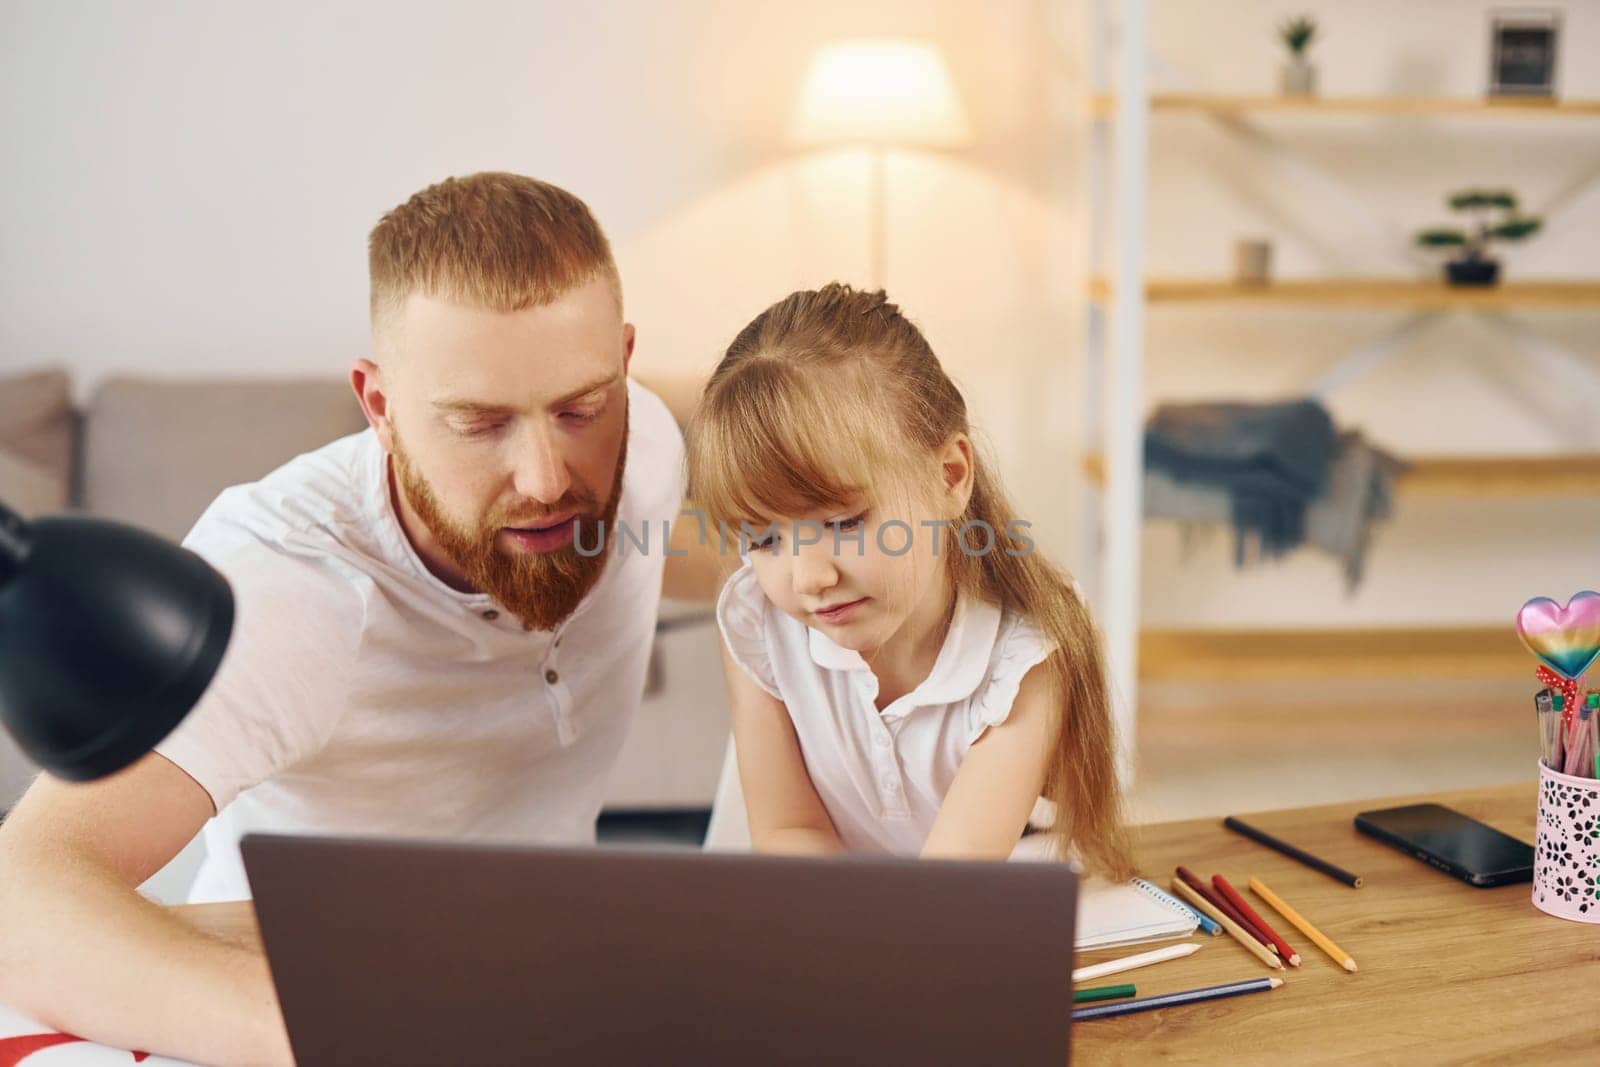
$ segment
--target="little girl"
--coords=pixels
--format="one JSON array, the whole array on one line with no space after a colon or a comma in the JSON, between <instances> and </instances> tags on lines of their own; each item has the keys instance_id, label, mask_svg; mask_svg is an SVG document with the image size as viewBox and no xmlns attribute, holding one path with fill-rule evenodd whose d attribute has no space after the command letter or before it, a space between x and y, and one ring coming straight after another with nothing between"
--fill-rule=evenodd
<instances>
[{"instance_id":1,"label":"little girl","mask_svg":"<svg viewBox=\"0 0 1600 1067\"><path fill-rule=\"evenodd\" d=\"M754 847L762 851L817 852L861 850L941 857L1004 858L1017 845L1041 792L1055 803L1054 834L1091 868L1120 879L1132 872L1120 814L1112 726L1101 654L1088 612L1071 585L1035 548L971 441L965 403L919 331L884 296L835 284L796 293L767 309L738 335L715 371L688 431L690 497L724 528L740 530L749 560L726 582L718 603L737 757Z\"/></svg>"}]
</instances>

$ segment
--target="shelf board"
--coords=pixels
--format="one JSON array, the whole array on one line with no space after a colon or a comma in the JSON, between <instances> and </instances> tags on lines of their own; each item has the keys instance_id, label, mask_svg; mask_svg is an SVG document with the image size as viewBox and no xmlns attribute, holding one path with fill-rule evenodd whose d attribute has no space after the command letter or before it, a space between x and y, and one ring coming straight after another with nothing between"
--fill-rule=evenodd
<instances>
[{"instance_id":1,"label":"shelf board","mask_svg":"<svg viewBox=\"0 0 1600 1067\"><path fill-rule=\"evenodd\" d=\"M1398 478L1396 489L1405 496L1517 498L1571 496L1600 496L1600 454L1573 454L1548 456L1477 456L1421 457L1408 459L1409 469ZM1103 485L1105 474L1103 458L1096 452L1085 457L1084 472L1094 481Z\"/></svg>"},{"instance_id":2,"label":"shelf board","mask_svg":"<svg viewBox=\"0 0 1600 1067\"><path fill-rule=\"evenodd\" d=\"M1510 622L1503 626L1347 629L1201 630L1149 629L1141 633L1139 659L1141 680L1230 680L1352 677L1373 678L1428 677L1533 677L1534 661L1522 647Z\"/></svg>"},{"instance_id":3,"label":"shelf board","mask_svg":"<svg viewBox=\"0 0 1600 1067\"><path fill-rule=\"evenodd\" d=\"M1195 111L1219 115L1270 112L1297 112L1363 114L1383 116L1427 116L1472 115L1530 117L1600 117L1600 100L1578 99L1429 97L1415 96L1353 96L1339 97L1207 94L1197 93L1157 93L1150 96L1150 108L1155 111ZM1118 103L1115 94L1094 94L1089 97L1090 114L1098 118L1111 117Z\"/></svg>"},{"instance_id":4,"label":"shelf board","mask_svg":"<svg viewBox=\"0 0 1600 1067\"><path fill-rule=\"evenodd\" d=\"M1225 280L1153 278L1146 280L1145 299L1151 303L1247 302L1256 304L1423 309L1570 308L1600 307L1600 281L1511 281L1492 286L1451 286L1442 281L1399 278L1337 278L1276 281L1252 284ZM1102 304L1112 300L1114 287L1107 278L1097 277L1090 280L1089 298Z\"/></svg>"}]
</instances>

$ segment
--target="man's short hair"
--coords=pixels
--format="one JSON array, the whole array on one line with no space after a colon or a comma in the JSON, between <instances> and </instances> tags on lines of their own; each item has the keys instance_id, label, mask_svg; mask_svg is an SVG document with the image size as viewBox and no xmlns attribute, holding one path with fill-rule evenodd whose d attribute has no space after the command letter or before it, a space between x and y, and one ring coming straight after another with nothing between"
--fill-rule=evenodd
<instances>
[{"instance_id":1,"label":"man's short hair","mask_svg":"<svg viewBox=\"0 0 1600 1067\"><path fill-rule=\"evenodd\" d=\"M420 293L498 311L514 311L546 305L600 275L609 279L621 306L620 282L607 238L583 201L559 187L524 176L499 172L485 172L435 183L384 215L368 238L373 327L398 312L410 294Z\"/></svg>"}]
</instances>

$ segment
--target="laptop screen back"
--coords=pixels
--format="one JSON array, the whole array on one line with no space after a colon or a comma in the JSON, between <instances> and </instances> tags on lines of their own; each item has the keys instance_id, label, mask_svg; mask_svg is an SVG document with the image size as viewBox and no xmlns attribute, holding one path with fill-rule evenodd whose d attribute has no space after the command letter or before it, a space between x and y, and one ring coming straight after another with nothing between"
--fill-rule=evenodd
<instances>
[{"instance_id":1,"label":"laptop screen back","mask_svg":"<svg viewBox=\"0 0 1600 1067\"><path fill-rule=\"evenodd\" d=\"M1076 878L1065 865L1045 863L955 863L869 858L818 860L681 852L521 848L255 835L241 843L260 925L297 1060L304 1066L357 1063L762 1063L1062 1064L1067 1063Z\"/></svg>"}]
</instances>

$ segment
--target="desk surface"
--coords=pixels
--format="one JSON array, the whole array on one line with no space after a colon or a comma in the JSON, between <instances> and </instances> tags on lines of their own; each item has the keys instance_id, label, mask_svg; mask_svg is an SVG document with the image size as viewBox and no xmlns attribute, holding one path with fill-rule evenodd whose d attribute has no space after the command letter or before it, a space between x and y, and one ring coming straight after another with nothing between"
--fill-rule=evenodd
<instances>
[{"instance_id":1,"label":"desk surface","mask_svg":"<svg viewBox=\"0 0 1600 1067\"><path fill-rule=\"evenodd\" d=\"M1260 877L1357 960L1360 971L1349 975L1285 922L1278 930L1304 957L1303 966L1272 973L1228 937L1197 937L1204 949L1189 957L1097 983L1133 981L1141 996L1279 973L1286 986L1269 993L1082 1024L1074 1028L1074 1059L1083 1064L1202 1063L1298 1063L1352 1060L1435 1063L1506 1061L1552 1063L1600 1062L1600 927L1561 921L1533 909L1528 885L1476 890L1355 832L1352 819L1356 812L1420 798L1401 798L1252 814L1248 820L1364 877L1366 886L1355 891L1224 829L1218 818L1161 824L1141 829L1137 849L1146 876L1165 887L1180 862L1204 877L1220 872L1242 888L1250 876ZM1535 783L1427 796L1527 841L1534 840ZM176 908L187 921L232 940L258 940L252 910L243 903ZM1081 954L1079 965L1142 950L1124 949ZM1572 994L1587 991L1587 1010Z\"/></svg>"},{"instance_id":2,"label":"desk surface","mask_svg":"<svg viewBox=\"0 0 1600 1067\"><path fill-rule=\"evenodd\" d=\"M1412 797L1250 814L1247 821L1365 878L1363 889L1351 889L1223 828L1216 818L1144 827L1138 843L1139 860L1150 879L1165 887L1180 862L1205 879L1222 872L1304 958L1302 967L1271 972L1228 937L1197 937L1206 947L1189 957L1093 984L1132 981L1142 996L1279 973L1287 984L1273 992L1083 1024L1073 1030L1075 1058L1084 1063L1298 1063L1355 1060L1419 1063L1504 1062L1596 1062L1600 1049L1600 928L1549 917L1531 906L1529 884L1478 890L1358 833L1352 823L1356 812L1424 799ZM1535 832L1536 784L1525 784L1427 796L1531 843ZM1359 972L1347 973L1244 888L1251 876L1260 878L1357 961ZM1127 949L1082 954L1083 964L1126 954ZM1587 990L1588 1010L1578 1011L1571 994Z\"/></svg>"}]
</instances>

